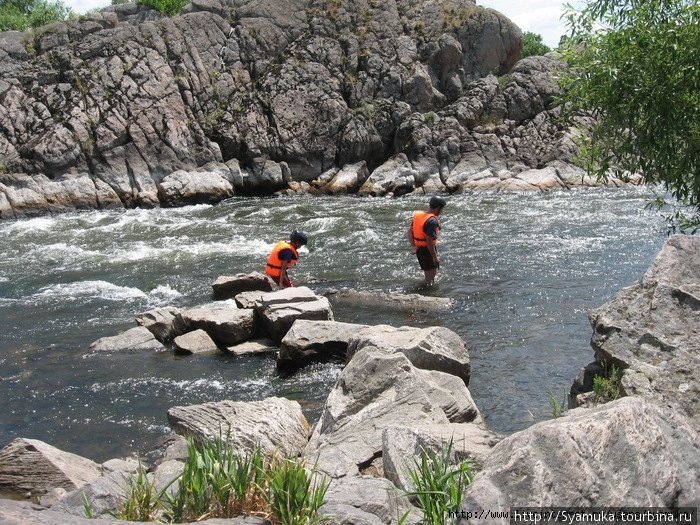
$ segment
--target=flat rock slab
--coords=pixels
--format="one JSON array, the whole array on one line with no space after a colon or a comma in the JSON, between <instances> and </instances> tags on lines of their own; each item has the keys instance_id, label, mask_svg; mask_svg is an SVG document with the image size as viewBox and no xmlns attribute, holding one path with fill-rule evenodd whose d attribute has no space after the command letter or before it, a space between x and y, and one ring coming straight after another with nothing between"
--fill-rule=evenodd
<instances>
[{"instance_id":1,"label":"flat rock slab","mask_svg":"<svg viewBox=\"0 0 700 525\"><path fill-rule=\"evenodd\" d=\"M244 451L251 451L259 443L266 456L276 452L285 457L296 457L307 443L310 428L298 402L276 397L271 397L260 401L243 402L227 401L197 405L172 407L167 414L168 420L172 429L180 435L192 437L199 440L230 436L231 443Z\"/></svg>"},{"instance_id":2,"label":"flat rock slab","mask_svg":"<svg viewBox=\"0 0 700 525\"><path fill-rule=\"evenodd\" d=\"M700 437L685 416L669 408L638 397L627 397L590 410L581 408L569 411L567 416L538 424L508 437L495 446L483 469L466 489L462 510L475 511L523 506L536 507L560 506L569 507L588 507L592 502L601 507L624 505L652 507L673 507L696 506L700 498ZM463 520L459 523L484 523L477 520ZM507 525L508 519L492 521Z\"/></svg>"},{"instance_id":3,"label":"flat rock slab","mask_svg":"<svg viewBox=\"0 0 700 525\"><path fill-rule=\"evenodd\" d=\"M360 332L349 341L347 357L349 361L357 351L368 346L374 346L393 352L400 352L407 356L413 365L422 369L442 371L460 377L468 386L470 375L470 359L468 351L462 339L455 332L443 327L418 328L406 327L397 328L386 325L375 325Z\"/></svg>"},{"instance_id":4,"label":"flat rock slab","mask_svg":"<svg viewBox=\"0 0 700 525\"><path fill-rule=\"evenodd\" d=\"M211 338L205 330L198 329L175 338L173 342L176 352L183 354L208 354L217 353L219 350L216 344Z\"/></svg>"},{"instance_id":5,"label":"flat rock slab","mask_svg":"<svg viewBox=\"0 0 700 525\"><path fill-rule=\"evenodd\" d=\"M181 311L177 308L173 307L164 307L145 312L136 316L136 323L140 326L146 327L155 337L159 341L165 343L169 342L186 331L179 321L177 315Z\"/></svg>"},{"instance_id":6,"label":"flat rock slab","mask_svg":"<svg viewBox=\"0 0 700 525\"><path fill-rule=\"evenodd\" d=\"M98 464L88 459L59 449L39 440L17 438L0 450L0 494L26 499L38 497L53 489L60 488L70 492L101 476L102 470Z\"/></svg>"},{"instance_id":7,"label":"flat rock slab","mask_svg":"<svg viewBox=\"0 0 700 525\"><path fill-rule=\"evenodd\" d=\"M689 416L696 430L700 431L700 312L700 237L678 235L670 237L649 268L640 283L621 290L612 300L591 313L590 318L594 331L591 342L597 362L617 365L623 371L621 383L625 395L637 395L669 403Z\"/></svg>"},{"instance_id":8,"label":"flat rock slab","mask_svg":"<svg viewBox=\"0 0 700 525\"><path fill-rule=\"evenodd\" d=\"M115 336L103 337L92 343L89 348L93 352L127 352L150 351L164 351L166 348L151 332L148 328L142 326L138 326Z\"/></svg>"},{"instance_id":9,"label":"flat rock slab","mask_svg":"<svg viewBox=\"0 0 700 525\"><path fill-rule=\"evenodd\" d=\"M318 300L321 298L307 287L291 287L271 292L244 292L236 296L236 301L239 306L243 308L254 308L262 310L272 305L291 303L309 302Z\"/></svg>"},{"instance_id":10,"label":"flat rock slab","mask_svg":"<svg viewBox=\"0 0 700 525\"><path fill-rule=\"evenodd\" d=\"M268 334L274 341L282 341L296 320L315 320L326 321L333 320L333 315L329 301L324 297L312 301L272 304L258 311Z\"/></svg>"},{"instance_id":11,"label":"flat rock slab","mask_svg":"<svg viewBox=\"0 0 700 525\"><path fill-rule=\"evenodd\" d=\"M69 515L54 508L48 509L42 506L23 501L17 501L6 499L0 499L0 522L3 525L142 525L142 522L123 521L110 518L101 518L89 519L83 516L79 516Z\"/></svg>"},{"instance_id":12,"label":"flat rock slab","mask_svg":"<svg viewBox=\"0 0 700 525\"><path fill-rule=\"evenodd\" d=\"M189 330L203 329L218 344L225 346L231 345L245 341L254 337L256 333L253 311L230 308L199 308L184 310L179 313L178 317Z\"/></svg>"},{"instance_id":13,"label":"flat rock slab","mask_svg":"<svg viewBox=\"0 0 700 525\"><path fill-rule=\"evenodd\" d=\"M270 339L262 339L253 340L228 347L226 349L234 355L239 357L256 356L275 355L279 349L278 345Z\"/></svg>"},{"instance_id":14,"label":"flat rock slab","mask_svg":"<svg viewBox=\"0 0 700 525\"><path fill-rule=\"evenodd\" d=\"M345 290L333 290L329 291L324 295L333 303L349 303L366 307L396 310L415 311L420 311L449 310L454 304L453 299L438 297L430 297L417 294L407 294L363 291L357 290L347 289Z\"/></svg>"},{"instance_id":15,"label":"flat rock slab","mask_svg":"<svg viewBox=\"0 0 700 525\"><path fill-rule=\"evenodd\" d=\"M326 362L332 360L345 361L349 340L368 325L362 325L332 321L318 321L297 319L280 343L280 349L277 359L278 366L282 368L292 368L301 366L309 362L316 361Z\"/></svg>"},{"instance_id":16,"label":"flat rock slab","mask_svg":"<svg viewBox=\"0 0 700 525\"><path fill-rule=\"evenodd\" d=\"M233 276L219 276L212 284L214 299L228 299L233 298L238 294L243 292L254 291L271 292L274 288L274 282L266 275L259 272L252 272L248 274L239 273Z\"/></svg>"}]
</instances>

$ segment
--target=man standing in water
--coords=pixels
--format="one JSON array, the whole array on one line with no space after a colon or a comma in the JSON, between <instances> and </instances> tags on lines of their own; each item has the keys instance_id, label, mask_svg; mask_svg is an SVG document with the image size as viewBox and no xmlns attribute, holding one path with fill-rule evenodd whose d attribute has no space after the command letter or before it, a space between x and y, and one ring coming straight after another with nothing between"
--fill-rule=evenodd
<instances>
[{"instance_id":1,"label":"man standing in water","mask_svg":"<svg viewBox=\"0 0 700 525\"><path fill-rule=\"evenodd\" d=\"M293 282L288 278L287 270L296 264L299 256L297 251L302 245L306 245L308 241L306 233L295 230L290 235L289 241L279 241L274 247L268 258L265 269L265 273L273 279L276 284L281 288L293 287Z\"/></svg>"},{"instance_id":2,"label":"man standing in water","mask_svg":"<svg viewBox=\"0 0 700 525\"><path fill-rule=\"evenodd\" d=\"M419 211L414 212L412 223L408 231L408 236L418 260L419 264L425 275L425 284L432 285L439 267L439 258L437 248L437 242L441 227L438 217L446 204L445 200L434 195L429 202L429 210L425 212Z\"/></svg>"}]
</instances>

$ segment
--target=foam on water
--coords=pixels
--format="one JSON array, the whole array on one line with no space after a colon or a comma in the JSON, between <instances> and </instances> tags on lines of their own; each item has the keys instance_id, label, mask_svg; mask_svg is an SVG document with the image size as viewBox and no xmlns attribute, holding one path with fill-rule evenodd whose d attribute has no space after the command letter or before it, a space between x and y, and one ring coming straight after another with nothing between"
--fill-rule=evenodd
<instances>
[{"instance_id":1,"label":"foam on water","mask_svg":"<svg viewBox=\"0 0 700 525\"><path fill-rule=\"evenodd\" d=\"M56 300L67 301L74 301L88 298L95 298L110 301L119 301L139 299L147 299L148 295L140 289L132 287L115 285L106 281L95 281L90 280L70 283L57 284L45 287L40 290L27 299L31 302L40 302Z\"/></svg>"}]
</instances>

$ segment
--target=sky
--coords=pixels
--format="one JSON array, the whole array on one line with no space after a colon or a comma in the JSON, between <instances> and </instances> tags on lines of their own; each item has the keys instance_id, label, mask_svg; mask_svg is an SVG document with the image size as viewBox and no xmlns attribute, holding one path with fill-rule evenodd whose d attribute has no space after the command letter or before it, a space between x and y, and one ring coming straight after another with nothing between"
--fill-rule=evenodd
<instances>
[{"instance_id":1,"label":"sky","mask_svg":"<svg viewBox=\"0 0 700 525\"><path fill-rule=\"evenodd\" d=\"M564 11L563 4L564 0L476 0L477 4L495 9L508 17L524 31L529 31L542 35L544 43L550 47L558 46L560 36L566 33L566 28L560 18ZM77 12L82 13L94 8L103 7L110 4L110 0L66 0L65 2ZM572 2L576 4L581 2Z\"/></svg>"}]
</instances>

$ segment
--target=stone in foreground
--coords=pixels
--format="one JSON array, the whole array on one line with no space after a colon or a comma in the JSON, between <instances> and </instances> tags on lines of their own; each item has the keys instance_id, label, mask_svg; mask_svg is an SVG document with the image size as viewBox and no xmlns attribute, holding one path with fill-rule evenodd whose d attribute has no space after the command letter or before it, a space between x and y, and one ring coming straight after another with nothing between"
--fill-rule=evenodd
<instances>
[{"instance_id":1,"label":"stone in foreground","mask_svg":"<svg viewBox=\"0 0 700 525\"><path fill-rule=\"evenodd\" d=\"M368 326L331 321L317 321L301 319L296 320L281 342L280 349L277 359L278 366L282 368L295 368L313 361L327 362L331 360L344 361L347 353L348 341L360 331Z\"/></svg>"},{"instance_id":2,"label":"stone in foreground","mask_svg":"<svg viewBox=\"0 0 700 525\"><path fill-rule=\"evenodd\" d=\"M138 326L115 336L103 337L92 343L89 348L91 351L100 352L127 352L150 351L163 351L165 348L162 343L158 341L148 328L142 326Z\"/></svg>"},{"instance_id":3,"label":"stone in foreground","mask_svg":"<svg viewBox=\"0 0 700 525\"><path fill-rule=\"evenodd\" d=\"M387 479L368 476L360 476L356 477L347 477L331 480L327 491L324 505L319 510L319 514L325 514L332 517L332 523L367 525L376 525L398 523L402 513L401 500L395 486Z\"/></svg>"},{"instance_id":4,"label":"stone in foreground","mask_svg":"<svg viewBox=\"0 0 700 525\"><path fill-rule=\"evenodd\" d=\"M229 400L198 405L172 407L167 414L168 420L172 429L180 435L189 436L199 440L230 436L230 440L236 449L252 451L258 442L266 455L278 453L284 457L296 457L306 444L310 430L309 424L302 413L299 403L282 398L270 397L261 401L239 402Z\"/></svg>"},{"instance_id":5,"label":"stone in foreground","mask_svg":"<svg viewBox=\"0 0 700 525\"><path fill-rule=\"evenodd\" d=\"M89 459L64 451L38 440L17 438L0 450L0 495L29 499L38 497L53 489L60 488L69 492L97 478L101 475L101 469L99 465Z\"/></svg>"},{"instance_id":6,"label":"stone in foreground","mask_svg":"<svg viewBox=\"0 0 700 525\"><path fill-rule=\"evenodd\" d=\"M271 279L266 275L259 272L252 272L248 274L239 273L234 276L219 276L212 284L214 299L228 299L233 298L239 293L251 291L260 291L267 292L272 291L274 285Z\"/></svg>"},{"instance_id":7,"label":"stone in foreground","mask_svg":"<svg viewBox=\"0 0 700 525\"><path fill-rule=\"evenodd\" d=\"M591 409L572 409L567 416L538 424L508 437L495 446L481 471L466 490L462 506L465 511L474 511L522 506L535 507L565 506L570 507L640 505L652 507L672 507L695 506L700 499L700 436L682 414L639 397L628 397ZM481 523L477 520L464 520L459 523ZM509 520L504 519L493 523L507 524Z\"/></svg>"}]
</instances>

